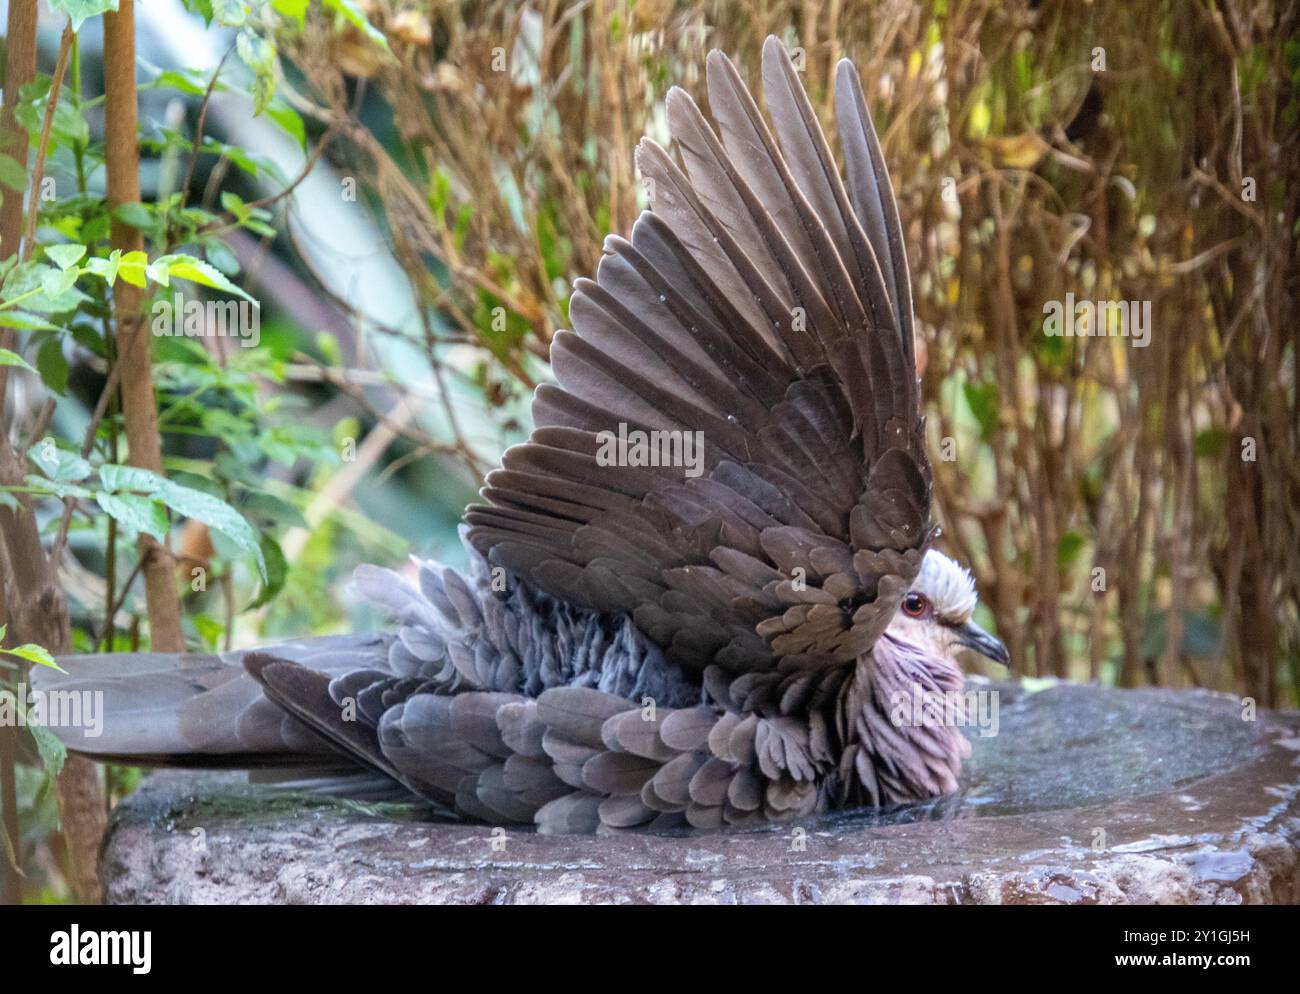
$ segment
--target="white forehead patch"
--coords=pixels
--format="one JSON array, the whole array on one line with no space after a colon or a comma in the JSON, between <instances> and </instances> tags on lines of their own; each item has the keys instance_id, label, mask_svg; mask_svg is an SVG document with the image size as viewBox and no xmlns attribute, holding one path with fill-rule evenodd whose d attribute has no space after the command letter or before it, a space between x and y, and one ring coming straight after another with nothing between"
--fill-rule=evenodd
<instances>
[{"instance_id":1,"label":"white forehead patch","mask_svg":"<svg viewBox=\"0 0 1300 994\"><path fill-rule=\"evenodd\" d=\"M970 573L953 560L935 549L929 549L924 557L921 569L911 588L926 596L934 607L936 615L946 620L961 622L968 620L975 609L977 598L974 579Z\"/></svg>"}]
</instances>

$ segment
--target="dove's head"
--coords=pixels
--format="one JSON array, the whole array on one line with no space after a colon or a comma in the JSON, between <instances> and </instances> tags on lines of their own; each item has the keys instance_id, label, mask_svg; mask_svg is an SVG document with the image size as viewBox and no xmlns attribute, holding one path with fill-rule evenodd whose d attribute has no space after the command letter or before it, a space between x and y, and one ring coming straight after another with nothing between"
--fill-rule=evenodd
<instances>
[{"instance_id":1,"label":"dove's head","mask_svg":"<svg viewBox=\"0 0 1300 994\"><path fill-rule=\"evenodd\" d=\"M953 660L962 649L969 649L1003 665L1009 665L1009 654L1004 644L973 621L972 617L977 601L974 578L951 558L931 548L924 557L921 569L887 629L888 634L926 650L944 659Z\"/></svg>"}]
</instances>

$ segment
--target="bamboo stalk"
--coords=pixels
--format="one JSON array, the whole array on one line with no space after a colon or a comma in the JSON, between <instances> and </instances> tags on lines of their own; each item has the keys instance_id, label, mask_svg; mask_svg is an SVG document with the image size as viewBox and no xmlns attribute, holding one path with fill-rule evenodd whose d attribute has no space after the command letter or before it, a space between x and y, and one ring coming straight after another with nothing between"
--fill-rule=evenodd
<instances>
[{"instance_id":1,"label":"bamboo stalk","mask_svg":"<svg viewBox=\"0 0 1300 994\"><path fill-rule=\"evenodd\" d=\"M134 22L134 0L122 0L118 11L104 14L105 156L109 207L140 202ZM113 301L121 376L122 407L131 465L161 474L161 446L153 381L150 337L142 314L144 291L119 280L114 288ZM137 544L142 561L152 648L158 651L182 651L184 647L179 599L175 585L175 561L169 550L151 536L141 535ZM141 231L113 219L111 238L113 247L125 253L144 249Z\"/></svg>"},{"instance_id":2,"label":"bamboo stalk","mask_svg":"<svg viewBox=\"0 0 1300 994\"><path fill-rule=\"evenodd\" d=\"M28 138L26 129L18 125L13 112L20 89L32 81L35 75L37 10L36 0L11 0L8 7L6 40L7 58L3 108L0 112L0 138L4 143L0 148L21 163L26 163L28 151ZM23 198L10 190L0 207L0 259L16 253L22 228Z\"/></svg>"}]
</instances>

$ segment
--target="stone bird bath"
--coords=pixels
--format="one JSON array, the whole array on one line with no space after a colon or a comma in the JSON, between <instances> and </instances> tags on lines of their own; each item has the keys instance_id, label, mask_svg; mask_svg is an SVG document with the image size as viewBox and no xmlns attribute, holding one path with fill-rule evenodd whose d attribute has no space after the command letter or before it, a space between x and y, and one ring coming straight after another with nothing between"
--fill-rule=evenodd
<instances>
[{"instance_id":1,"label":"stone bird bath","mask_svg":"<svg viewBox=\"0 0 1300 994\"><path fill-rule=\"evenodd\" d=\"M982 739L972 728L973 754L965 769L962 792L927 805L881 813L850 813L756 831L685 835L543 836L521 831L427 821L409 807L370 806L249 786L240 775L157 773L117 809L103 847L102 872L107 902L158 903L635 903L1294 903L1300 900L1300 714L1260 712L1255 721L1244 720L1239 700L1203 691L1121 690L1061 684L1035 693L1000 684L999 734Z\"/></svg>"}]
</instances>

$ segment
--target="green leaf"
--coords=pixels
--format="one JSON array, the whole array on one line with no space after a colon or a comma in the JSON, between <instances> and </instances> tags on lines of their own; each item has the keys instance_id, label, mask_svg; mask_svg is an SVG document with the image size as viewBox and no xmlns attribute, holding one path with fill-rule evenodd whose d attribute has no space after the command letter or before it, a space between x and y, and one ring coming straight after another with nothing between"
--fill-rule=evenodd
<instances>
[{"instance_id":1,"label":"green leaf","mask_svg":"<svg viewBox=\"0 0 1300 994\"><path fill-rule=\"evenodd\" d=\"M114 210L114 217L122 223L138 229L148 229L152 227L154 222L153 214L144 204L136 202L119 204Z\"/></svg>"},{"instance_id":2,"label":"green leaf","mask_svg":"<svg viewBox=\"0 0 1300 994\"><path fill-rule=\"evenodd\" d=\"M996 383L977 384L968 382L963 385L964 395L972 413L980 427L982 438L989 439L996 433L999 422L999 405L998 388Z\"/></svg>"},{"instance_id":3,"label":"green leaf","mask_svg":"<svg viewBox=\"0 0 1300 994\"><path fill-rule=\"evenodd\" d=\"M52 300L58 299L72 290L80 274L80 270L75 267L61 271L47 267L47 271L43 274L41 283L43 292L47 299Z\"/></svg>"},{"instance_id":4,"label":"green leaf","mask_svg":"<svg viewBox=\"0 0 1300 994\"><path fill-rule=\"evenodd\" d=\"M201 522L224 536L242 553L252 556L255 560L263 583L267 582L267 566L261 547L259 534L237 510L224 501L209 494L165 480L164 485L157 493L158 498L179 515Z\"/></svg>"},{"instance_id":5,"label":"green leaf","mask_svg":"<svg viewBox=\"0 0 1300 994\"><path fill-rule=\"evenodd\" d=\"M215 267L226 276L238 275L240 269L240 265L237 257L224 242L216 238L208 238L203 241L204 253L208 262Z\"/></svg>"},{"instance_id":6,"label":"green leaf","mask_svg":"<svg viewBox=\"0 0 1300 994\"><path fill-rule=\"evenodd\" d=\"M38 371L30 365L19 355L7 349L0 349L0 366L13 366L26 369L39 375Z\"/></svg>"},{"instance_id":7,"label":"green leaf","mask_svg":"<svg viewBox=\"0 0 1300 994\"><path fill-rule=\"evenodd\" d=\"M193 614L190 619L196 630L202 638L207 648L215 649L224 633L225 629L221 623L207 614Z\"/></svg>"},{"instance_id":8,"label":"green leaf","mask_svg":"<svg viewBox=\"0 0 1300 994\"><path fill-rule=\"evenodd\" d=\"M76 264L86 253L86 246L78 244L59 244L45 247L44 251L46 256L57 265L61 271L65 271Z\"/></svg>"},{"instance_id":9,"label":"green leaf","mask_svg":"<svg viewBox=\"0 0 1300 994\"><path fill-rule=\"evenodd\" d=\"M48 666L63 672L51 655L44 647L34 644L26 644L10 649L0 647L0 653L6 654L27 660L36 664ZM0 642L2 644L7 631L7 625L0 625Z\"/></svg>"},{"instance_id":10,"label":"green leaf","mask_svg":"<svg viewBox=\"0 0 1300 994\"><path fill-rule=\"evenodd\" d=\"M167 483L166 479L157 473L137 467L114 464L102 464L98 470L101 487L109 492L132 492L148 494L155 494Z\"/></svg>"},{"instance_id":11,"label":"green leaf","mask_svg":"<svg viewBox=\"0 0 1300 994\"><path fill-rule=\"evenodd\" d=\"M79 454L58 447L54 440L47 437L31 446L28 451L28 458L51 480L61 482L79 482L91 474L91 465Z\"/></svg>"},{"instance_id":12,"label":"green leaf","mask_svg":"<svg viewBox=\"0 0 1300 994\"><path fill-rule=\"evenodd\" d=\"M85 270L102 278L111 286L115 283L120 269L122 254L120 249L114 249L107 258L93 257L87 260Z\"/></svg>"},{"instance_id":13,"label":"green leaf","mask_svg":"<svg viewBox=\"0 0 1300 994\"><path fill-rule=\"evenodd\" d=\"M193 256L180 254L159 257L149 268L154 271L163 270L170 277L184 279L240 296L256 305L258 301L233 283L213 266Z\"/></svg>"},{"instance_id":14,"label":"green leaf","mask_svg":"<svg viewBox=\"0 0 1300 994\"><path fill-rule=\"evenodd\" d=\"M237 35L236 46L240 59L254 75L253 96L255 116L262 113L270 103L275 91L276 51L272 43L246 27Z\"/></svg>"},{"instance_id":15,"label":"green leaf","mask_svg":"<svg viewBox=\"0 0 1300 994\"><path fill-rule=\"evenodd\" d=\"M240 61L255 73L261 75L276 71L276 46L254 31L243 29L235 39L235 49L239 54Z\"/></svg>"},{"instance_id":16,"label":"green leaf","mask_svg":"<svg viewBox=\"0 0 1300 994\"><path fill-rule=\"evenodd\" d=\"M364 34L370 40L381 47L385 51L391 53L385 36L369 22L362 10L351 0L323 0L323 5L341 16Z\"/></svg>"},{"instance_id":17,"label":"green leaf","mask_svg":"<svg viewBox=\"0 0 1300 994\"><path fill-rule=\"evenodd\" d=\"M67 276L54 267L42 262L28 262L11 270L4 282L3 298L12 301L21 296L24 310L40 314L61 314L72 310L91 298L73 286L53 296L49 294L50 289L59 290L67 281ZM34 290L39 292L31 297L24 296ZM72 282L76 279L75 270L69 270L73 273Z\"/></svg>"},{"instance_id":18,"label":"green leaf","mask_svg":"<svg viewBox=\"0 0 1300 994\"><path fill-rule=\"evenodd\" d=\"M146 286L147 281L146 272L150 264L144 251L136 250L121 255L117 261L117 268L116 275L131 285L142 288Z\"/></svg>"},{"instance_id":19,"label":"green leaf","mask_svg":"<svg viewBox=\"0 0 1300 994\"><path fill-rule=\"evenodd\" d=\"M337 367L343 364L342 354L337 337L331 333L323 331L317 334L315 340L316 347L328 365Z\"/></svg>"},{"instance_id":20,"label":"green leaf","mask_svg":"<svg viewBox=\"0 0 1300 994\"><path fill-rule=\"evenodd\" d=\"M259 448L271 458L288 466L293 466L301 457L320 462L332 462L337 459L337 452L320 430L309 425L287 423L273 426L260 434L257 441Z\"/></svg>"},{"instance_id":21,"label":"green leaf","mask_svg":"<svg viewBox=\"0 0 1300 994\"><path fill-rule=\"evenodd\" d=\"M140 88L172 88L191 96L203 96L207 89L207 82L194 70L168 70L161 72L150 84L142 84ZM227 89L219 83L215 89L222 90Z\"/></svg>"},{"instance_id":22,"label":"green leaf","mask_svg":"<svg viewBox=\"0 0 1300 994\"><path fill-rule=\"evenodd\" d=\"M205 27L210 27L213 17L213 4L212 0L182 0L185 7L190 12L199 14L204 20Z\"/></svg>"},{"instance_id":23,"label":"green leaf","mask_svg":"<svg viewBox=\"0 0 1300 994\"><path fill-rule=\"evenodd\" d=\"M0 152L0 184L9 188L21 194L26 189L27 181L27 172L24 166L11 156Z\"/></svg>"},{"instance_id":24,"label":"green leaf","mask_svg":"<svg viewBox=\"0 0 1300 994\"><path fill-rule=\"evenodd\" d=\"M44 769L47 775L52 778L57 778L61 772L67 757L67 750L61 740L45 726L29 724L28 729L34 740Z\"/></svg>"},{"instance_id":25,"label":"green leaf","mask_svg":"<svg viewBox=\"0 0 1300 994\"><path fill-rule=\"evenodd\" d=\"M1059 568L1067 569L1074 565L1085 544L1085 537L1075 530L1068 530L1059 537L1057 552L1057 563Z\"/></svg>"},{"instance_id":26,"label":"green leaf","mask_svg":"<svg viewBox=\"0 0 1300 994\"><path fill-rule=\"evenodd\" d=\"M173 469L169 467L170 477L175 483L213 495L220 499L224 498L225 491L217 480L181 469ZM181 462L189 463L188 459Z\"/></svg>"},{"instance_id":27,"label":"green leaf","mask_svg":"<svg viewBox=\"0 0 1300 994\"><path fill-rule=\"evenodd\" d=\"M1206 458L1218 458L1226 451L1228 443L1228 435L1225 429L1219 426L1211 426L1198 432L1195 436L1193 450L1197 457Z\"/></svg>"},{"instance_id":28,"label":"green leaf","mask_svg":"<svg viewBox=\"0 0 1300 994\"><path fill-rule=\"evenodd\" d=\"M64 672L58 665L50 653L42 646L28 643L11 649L0 649L0 652L23 659L34 664L46 666Z\"/></svg>"},{"instance_id":29,"label":"green leaf","mask_svg":"<svg viewBox=\"0 0 1300 994\"><path fill-rule=\"evenodd\" d=\"M220 195L220 202L223 208L229 212L238 219L242 220L249 216L249 211L241 197L237 194L231 191L222 191Z\"/></svg>"},{"instance_id":30,"label":"green leaf","mask_svg":"<svg viewBox=\"0 0 1300 994\"><path fill-rule=\"evenodd\" d=\"M220 142L210 136L205 136L202 148L203 152L226 157L240 169L255 178L265 174L281 184L287 184L288 180L273 159L267 156L254 154L236 145L228 145Z\"/></svg>"},{"instance_id":31,"label":"green leaf","mask_svg":"<svg viewBox=\"0 0 1300 994\"><path fill-rule=\"evenodd\" d=\"M94 496L91 491L74 483L51 480L34 474L27 474L25 478L26 483L32 487L48 490L61 499L68 498L90 499Z\"/></svg>"},{"instance_id":32,"label":"green leaf","mask_svg":"<svg viewBox=\"0 0 1300 994\"><path fill-rule=\"evenodd\" d=\"M68 362L64 354L62 339L58 334L46 337L38 352L37 366L42 380L46 387L60 395L65 394L69 370Z\"/></svg>"},{"instance_id":33,"label":"green leaf","mask_svg":"<svg viewBox=\"0 0 1300 994\"><path fill-rule=\"evenodd\" d=\"M53 324L41 317L21 310L0 310L0 327L8 327L20 330L58 330L58 326Z\"/></svg>"},{"instance_id":34,"label":"green leaf","mask_svg":"<svg viewBox=\"0 0 1300 994\"><path fill-rule=\"evenodd\" d=\"M92 245L109 238L111 231L111 216L106 209L97 211L90 217L84 220L80 229L79 241L88 245Z\"/></svg>"},{"instance_id":35,"label":"green leaf","mask_svg":"<svg viewBox=\"0 0 1300 994\"><path fill-rule=\"evenodd\" d=\"M119 7L119 0L48 0L50 9L57 13L64 13L71 19L73 31L78 31L86 19L100 15L108 11L117 11Z\"/></svg>"},{"instance_id":36,"label":"green leaf","mask_svg":"<svg viewBox=\"0 0 1300 994\"><path fill-rule=\"evenodd\" d=\"M288 572L288 564L278 543L269 535L262 535L260 543L261 553L266 565L265 578L259 595L247 608L254 609L262 606L272 600L284 587Z\"/></svg>"},{"instance_id":37,"label":"green leaf","mask_svg":"<svg viewBox=\"0 0 1300 994\"><path fill-rule=\"evenodd\" d=\"M248 494L242 505L247 512L266 518L275 523L295 527L308 528L307 523L300 510L292 504L270 494L262 492Z\"/></svg>"},{"instance_id":38,"label":"green leaf","mask_svg":"<svg viewBox=\"0 0 1300 994\"><path fill-rule=\"evenodd\" d=\"M273 9L282 16L294 19L300 28L304 26L306 13L310 0L272 0Z\"/></svg>"},{"instance_id":39,"label":"green leaf","mask_svg":"<svg viewBox=\"0 0 1300 994\"><path fill-rule=\"evenodd\" d=\"M103 510L131 533L146 533L161 541L165 539L168 528L168 519L164 505L151 497L128 494L110 494L99 490L95 495L96 501Z\"/></svg>"},{"instance_id":40,"label":"green leaf","mask_svg":"<svg viewBox=\"0 0 1300 994\"><path fill-rule=\"evenodd\" d=\"M34 141L38 140L43 127L51 81L49 76L41 75L21 89L19 101L14 110L15 117ZM52 146L86 146L89 142L89 127L83 115L66 97L68 87L64 87L55 110L51 131Z\"/></svg>"},{"instance_id":41,"label":"green leaf","mask_svg":"<svg viewBox=\"0 0 1300 994\"><path fill-rule=\"evenodd\" d=\"M71 327L70 333L77 344L92 354L102 358L106 358L104 338L94 328L86 324L76 324Z\"/></svg>"},{"instance_id":42,"label":"green leaf","mask_svg":"<svg viewBox=\"0 0 1300 994\"><path fill-rule=\"evenodd\" d=\"M306 148L306 133L304 124L300 114L291 107L282 103L272 103L266 110L267 115L297 142L300 148Z\"/></svg>"},{"instance_id":43,"label":"green leaf","mask_svg":"<svg viewBox=\"0 0 1300 994\"><path fill-rule=\"evenodd\" d=\"M250 11L250 4L244 0L212 0L211 6L214 19L220 24L227 27L240 27L247 21Z\"/></svg>"}]
</instances>

